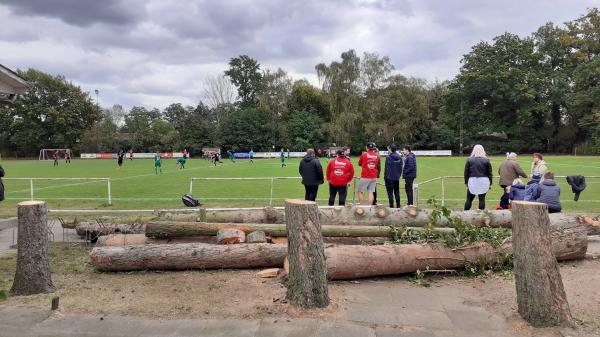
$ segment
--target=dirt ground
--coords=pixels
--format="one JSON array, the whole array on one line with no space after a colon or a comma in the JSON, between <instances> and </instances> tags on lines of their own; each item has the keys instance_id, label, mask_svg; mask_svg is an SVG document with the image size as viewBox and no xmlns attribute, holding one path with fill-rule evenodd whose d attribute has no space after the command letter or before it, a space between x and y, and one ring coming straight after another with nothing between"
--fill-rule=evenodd
<instances>
[{"instance_id":1,"label":"dirt ground","mask_svg":"<svg viewBox=\"0 0 600 337\"><path fill-rule=\"evenodd\" d=\"M204 271L101 273L94 270L88 259L89 247L71 243L52 243L51 250L53 277L62 312L131 315L165 319L174 318L238 318L291 317L338 318L345 298L345 290L356 282L369 282L369 280L330 283L330 296L333 302L327 309L306 312L293 309L285 300L285 286L277 279L262 279L255 276L257 270L220 270ZM478 277L427 276L432 282L432 287L459 288L471 304L482 306L505 317L515 334L526 336L554 336L557 330L532 329L520 317L517 312L516 297L512 273L483 275ZM600 260L584 260L561 264L561 272L572 313L584 331L600 334ZM0 289L8 292L14 275L16 256L0 256ZM44 308L49 307L52 294L21 297L9 297L5 303L13 305L27 305ZM378 278L377 282L388 282L404 287L420 287L411 281L411 276Z\"/></svg>"}]
</instances>

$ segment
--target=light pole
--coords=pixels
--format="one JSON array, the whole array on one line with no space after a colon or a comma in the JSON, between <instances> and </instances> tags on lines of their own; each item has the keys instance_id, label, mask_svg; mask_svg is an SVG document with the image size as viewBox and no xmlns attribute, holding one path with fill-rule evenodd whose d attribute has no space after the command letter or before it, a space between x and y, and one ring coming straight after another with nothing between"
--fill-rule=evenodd
<instances>
[{"instance_id":1,"label":"light pole","mask_svg":"<svg viewBox=\"0 0 600 337\"><path fill-rule=\"evenodd\" d=\"M97 108L99 111L99 90L97 89L95 89L96 98Z\"/></svg>"},{"instance_id":2,"label":"light pole","mask_svg":"<svg viewBox=\"0 0 600 337\"><path fill-rule=\"evenodd\" d=\"M460 148L460 156L464 155L463 154L463 85L461 82L460 89L461 89L460 94L460 134L459 138Z\"/></svg>"}]
</instances>

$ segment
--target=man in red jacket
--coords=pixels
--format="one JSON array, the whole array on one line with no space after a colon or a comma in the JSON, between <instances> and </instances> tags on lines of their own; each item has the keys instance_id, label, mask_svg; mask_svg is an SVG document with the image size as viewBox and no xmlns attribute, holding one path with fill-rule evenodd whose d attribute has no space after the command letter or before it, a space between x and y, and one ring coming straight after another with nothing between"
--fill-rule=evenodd
<instances>
[{"instance_id":1,"label":"man in red jacket","mask_svg":"<svg viewBox=\"0 0 600 337\"><path fill-rule=\"evenodd\" d=\"M329 206L333 206L335 202L336 194L339 193L339 205L344 207L347 194L347 186L352 181L354 174L354 167L350 160L346 158L343 150L337 150L337 157L329 162L326 171L326 176L329 183Z\"/></svg>"},{"instance_id":2,"label":"man in red jacket","mask_svg":"<svg viewBox=\"0 0 600 337\"><path fill-rule=\"evenodd\" d=\"M376 147L375 143L369 142L366 147L367 151L363 153L359 159L358 165L362 167L361 176L358 191L359 201L361 204L365 204L365 199L364 192L369 192L367 205L372 205L374 200L374 193L380 172L380 159L378 155L375 151Z\"/></svg>"}]
</instances>

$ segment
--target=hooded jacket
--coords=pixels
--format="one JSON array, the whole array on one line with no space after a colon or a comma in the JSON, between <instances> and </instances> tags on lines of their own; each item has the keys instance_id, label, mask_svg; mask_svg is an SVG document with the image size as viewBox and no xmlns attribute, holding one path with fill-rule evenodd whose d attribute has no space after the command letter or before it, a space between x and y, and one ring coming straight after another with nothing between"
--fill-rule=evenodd
<instances>
[{"instance_id":1,"label":"hooded jacket","mask_svg":"<svg viewBox=\"0 0 600 337\"><path fill-rule=\"evenodd\" d=\"M354 169L353 165L350 160L344 157L337 157L328 163L326 171L326 176L328 181L330 185L337 186L347 186L353 179L354 173Z\"/></svg>"},{"instance_id":2,"label":"hooded jacket","mask_svg":"<svg viewBox=\"0 0 600 337\"><path fill-rule=\"evenodd\" d=\"M320 161L314 156L306 155L300 162L299 168L299 172L302 177L302 184L306 186L315 186L323 184L324 180L322 167Z\"/></svg>"},{"instance_id":3,"label":"hooded jacket","mask_svg":"<svg viewBox=\"0 0 600 337\"><path fill-rule=\"evenodd\" d=\"M574 197L574 201L578 201L580 193L584 190L585 190L586 186L585 177L581 175L577 175L573 176L567 176L566 179L568 183L572 188L573 193L575 194Z\"/></svg>"},{"instance_id":4,"label":"hooded jacket","mask_svg":"<svg viewBox=\"0 0 600 337\"><path fill-rule=\"evenodd\" d=\"M402 170L403 166L402 159L401 155L396 151L395 151L388 154L385 163L384 180L399 181L402 174Z\"/></svg>"},{"instance_id":5,"label":"hooded jacket","mask_svg":"<svg viewBox=\"0 0 600 337\"><path fill-rule=\"evenodd\" d=\"M1 178L4 177L5 173L5 172L1 165L0 168L0 201L3 201L4 199L4 186Z\"/></svg>"},{"instance_id":6,"label":"hooded jacket","mask_svg":"<svg viewBox=\"0 0 600 337\"><path fill-rule=\"evenodd\" d=\"M523 200L526 201L535 201L534 196L537 192L539 185L539 180L535 179L537 180L530 180L525 187L525 196Z\"/></svg>"},{"instance_id":7,"label":"hooded jacket","mask_svg":"<svg viewBox=\"0 0 600 337\"><path fill-rule=\"evenodd\" d=\"M547 204L549 208L557 210L561 210L562 208L560 201L560 188L553 179L546 179L539 185L537 190L534 196L536 202L541 202Z\"/></svg>"},{"instance_id":8,"label":"hooded jacket","mask_svg":"<svg viewBox=\"0 0 600 337\"><path fill-rule=\"evenodd\" d=\"M519 185L514 185L510 187L509 198L511 200L525 200L526 194L526 186L523 184L517 184Z\"/></svg>"},{"instance_id":9,"label":"hooded jacket","mask_svg":"<svg viewBox=\"0 0 600 337\"><path fill-rule=\"evenodd\" d=\"M417 166L416 157L414 153L413 152L409 152L405 159L404 163L403 172L402 174L404 179L415 179L417 176Z\"/></svg>"}]
</instances>

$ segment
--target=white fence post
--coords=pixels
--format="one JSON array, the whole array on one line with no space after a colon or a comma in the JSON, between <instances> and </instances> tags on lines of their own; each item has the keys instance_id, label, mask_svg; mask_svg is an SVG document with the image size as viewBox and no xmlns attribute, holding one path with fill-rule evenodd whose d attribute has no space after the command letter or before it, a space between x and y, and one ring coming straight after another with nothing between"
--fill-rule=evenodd
<instances>
[{"instance_id":1,"label":"white fence post","mask_svg":"<svg viewBox=\"0 0 600 337\"><path fill-rule=\"evenodd\" d=\"M189 194L192 195L193 195L193 182L194 178L192 178L194 177L190 178L189 190Z\"/></svg>"},{"instance_id":2,"label":"white fence post","mask_svg":"<svg viewBox=\"0 0 600 337\"><path fill-rule=\"evenodd\" d=\"M441 178L441 205L444 206L445 206L445 178L443 175Z\"/></svg>"},{"instance_id":3,"label":"white fence post","mask_svg":"<svg viewBox=\"0 0 600 337\"><path fill-rule=\"evenodd\" d=\"M413 187L413 200L416 207L419 207L419 184L414 184Z\"/></svg>"},{"instance_id":4,"label":"white fence post","mask_svg":"<svg viewBox=\"0 0 600 337\"><path fill-rule=\"evenodd\" d=\"M111 187L111 179L109 178L107 178L108 194L108 204L111 205L112 205Z\"/></svg>"},{"instance_id":5,"label":"white fence post","mask_svg":"<svg viewBox=\"0 0 600 337\"><path fill-rule=\"evenodd\" d=\"M32 202L34 199L34 194L33 179L30 179L30 198Z\"/></svg>"},{"instance_id":6,"label":"white fence post","mask_svg":"<svg viewBox=\"0 0 600 337\"><path fill-rule=\"evenodd\" d=\"M270 191L269 206L272 206L273 193L274 183L274 177L271 177Z\"/></svg>"}]
</instances>

